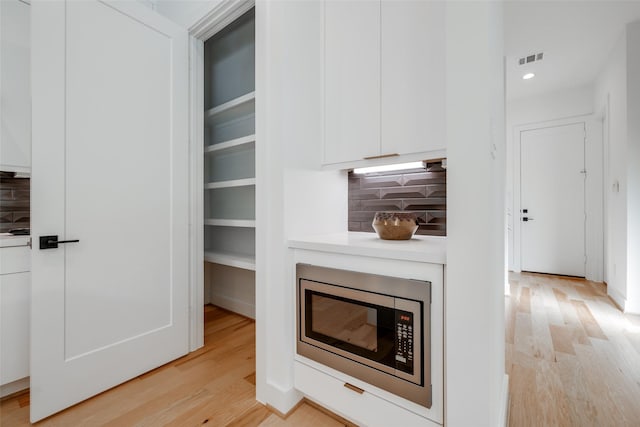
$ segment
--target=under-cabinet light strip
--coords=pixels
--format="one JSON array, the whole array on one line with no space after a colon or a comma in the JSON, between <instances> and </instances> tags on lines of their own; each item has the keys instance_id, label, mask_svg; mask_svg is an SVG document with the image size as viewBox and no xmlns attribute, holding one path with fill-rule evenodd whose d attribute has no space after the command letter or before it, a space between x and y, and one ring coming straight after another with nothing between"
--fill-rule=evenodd
<instances>
[{"instance_id":1,"label":"under-cabinet light strip","mask_svg":"<svg viewBox=\"0 0 640 427\"><path fill-rule=\"evenodd\" d=\"M424 168L424 162L409 162L411 163L394 164L369 167L361 168L355 168L353 171L354 174L362 174L380 172L396 171L411 169L417 169Z\"/></svg>"}]
</instances>

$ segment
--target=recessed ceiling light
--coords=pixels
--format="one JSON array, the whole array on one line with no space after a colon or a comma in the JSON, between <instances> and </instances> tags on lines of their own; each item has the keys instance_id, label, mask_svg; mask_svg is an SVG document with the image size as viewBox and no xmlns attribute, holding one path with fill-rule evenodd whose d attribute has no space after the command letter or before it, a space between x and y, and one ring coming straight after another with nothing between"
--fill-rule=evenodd
<instances>
[{"instance_id":1,"label":"recessed ceiling light","mask_svg":"<svg viewBox=\"0 0 640 427\"><path fill-rule=\"evenodd\" d=\"M533 73L528 73L524 75L523 75L522 79L527 80L531 79L531 78L535 77L535 74Z\"/></svg>"}]
</instances>

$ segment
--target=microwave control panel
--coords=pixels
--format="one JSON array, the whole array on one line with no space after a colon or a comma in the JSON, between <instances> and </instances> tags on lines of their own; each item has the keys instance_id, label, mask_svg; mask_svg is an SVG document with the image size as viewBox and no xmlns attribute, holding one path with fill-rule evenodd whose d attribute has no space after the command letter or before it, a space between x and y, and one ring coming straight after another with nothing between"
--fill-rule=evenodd
<instances>
[{"instance_id":1,"label":"microwave control panel","mask_svg":"<svg viewBox=\"0 0 640 427\"><path fill-rule=\"evenodd\" d=\"M396 365L396 369L413 375L414 367L414 346L413 313L400 310L395 310L395 320L396 328L395 332L396 352L395 357Z\"/></svg>"}]
</instances>

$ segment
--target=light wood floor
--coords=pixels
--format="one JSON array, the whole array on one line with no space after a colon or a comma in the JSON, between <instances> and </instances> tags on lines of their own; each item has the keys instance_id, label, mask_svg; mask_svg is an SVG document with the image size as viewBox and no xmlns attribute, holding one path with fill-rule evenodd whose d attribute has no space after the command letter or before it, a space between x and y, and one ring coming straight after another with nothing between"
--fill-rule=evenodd
<instances>
[{"instance_id":1,"label":"light wood floor","mask_svg":"<svg viewBox=\"0 0 640 427\"><path fill-rule=\"evenodd\" d=\"M603 426L640 426L640 317L622 314L607 297L604 285L582 280L535 274L511 274L511 296L506 298L506 370L510 377L510 426ZM284 420L255 400L255 325L253 321L208 305L205 316L205 348L130 381L41 422L37 426L193 426L206 424L212 426L292 426L335 427L346 425L305 402ZM0 425L4 427L28 426L29 393L2 401L0 408Z\"/></svg>"},{"instance_id":2,"label":"light wood floor","mask_svg":"<svg viewBox=\"0 0 640 427\"><path fill-rule=\"evenodd\" d=\"M511 296L506 298L506 367L510 382L510 426L636 426L640 426L640 317L622 314L606 295L605 285L583 280L536 274L510 274Z\"/></svg>"},{"instance_id":3,"label":"light wood floor","mask_svg":"<svg viewBox=\"0 0 640 427\"><path fill-rule=\"evenodd\" d=\"M255 401L255 321L212 306L206 306L205 311L205 346L197 351L90 399L36 424L38 426L112 426L116 427L133 426L178 426L182 427L206 425L217 427L266 426L270 427L301 426L337 427L345 425L305 402L285 419ZM25 393L5 400L0 405L0 426L5 427L29 426L29 394Z\"/></svg>"}]
</instances>

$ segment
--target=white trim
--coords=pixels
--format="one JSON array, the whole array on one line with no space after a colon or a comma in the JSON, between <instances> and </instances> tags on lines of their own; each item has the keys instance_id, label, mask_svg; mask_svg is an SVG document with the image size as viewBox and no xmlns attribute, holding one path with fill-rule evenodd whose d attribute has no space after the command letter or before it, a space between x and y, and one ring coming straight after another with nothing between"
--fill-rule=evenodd
<instances>
[{"instance_id":1,"label":"white trim","mask_svg":"<svg viewBox=\"0 0 640 427\"><path fill-rule=\"evenodd\" d=\"M268 393L270 397L268 404L283 414L288 414L301 400L305 396L293 387L285 389L271 382L267 382L266 386L269 391Z\"/></svg>"},{"instance_id":2,"label":"white trim","mask_svg":"<svg viewBox=\"0 0 640 427\"><path fill-rule=\"evenodd\" d=\"M603 156L603 116L593 115L585 123L586 138L585 145L585 167L587 171L585 186L585 208L587 216L585 227L585 236L586 262L585 275L588 280L600 282L604 281L604 199L603 195L604 181Z\"/></svg>"},{"instance_id":3,"label":"white trim","mask_svg":"<svg viewBox=\"0 0 640 427\"><path fill-rule=\"evenodd\" d=\"M255 87L256 99L255 132L256 136L255 151L255 173L256 179L259 184L256 188L255 199L255 215L256 219L255 242L255 261L256 265L255 284L256 318L256 401L272 404L274 393L270 392L267 382L268 349L267 338L269 328L266 301L267 303L268 278L273 267L269 257L269 214L272 203L273 186L269 181L270 176L269 171L269 155L273 150L268 149L268 119L269 109L267 100L271 98L268 93L269 83L269 65L268 61L271 56L269 24L272 20L270 16L271 4L261 1L255 6Z\"/></svg>"},{"instance_id":4,"label":"white trim","mask_svg":"<svg viewBox=\"0 0 640 427\"><path fill-rule=\"evenodd\" d=\"M602 157L603 179L602 197L603 199L603 264L603 281L609 284L611 281L610 276L611 272L612 260L610 259L612 251L611 243L609 237L609 217L610 185L611 181L610 176L610 163L609 165L610 149L610 94L607 92L601 108L601 116L603 121L602 130Z\"/></svg>"},{"instance_id":5,"label":"white trim","mask_svg":"<svg viewBox=\"0 0 640 427\"><path fill-rule=\"evenodd\" d=\"M204 170L202 153L204 149L204 95L203 64L204 42L190 36L189 54L190 68L189 72L190 102L190 204L190 287L190 351L194 351L204 345L204 313L202 308L204 304L204 267L203 263L204 255Z\"/></svg>"},{"instance_id":6,"label":"white trim","mask_svg":"<svg viewBox=\"0 0 640 427\"><path fill-rule=\"evenodd\" d=\"M196 38L200 40L205 41L226 27L243 14L255 6L255 0L223 0L208 13L189 28L189 33Z\"/></svg>"},{"instance_id":7,"label":"white trim","mask_svg":"<svg viewBox=\"0 0 640 427\"><path fill-rule=\"evenodd\" d=\"M0 398L4 398L4 397L12 394L21 391L29 389L30 385L30 377L26 377L0 386Z\"/></svg>"},{"instance_id":8,"label":"white trim","mask_svg":"<svg viewBox=\"0 0 640 427\"><path fill-rule=\"evenodd\" d=\"M214 293L212 292L210 295L210 302L214 305L240 314L251 319L255 319L255 305L246 302L241 300L232 298L228 296Z\"/></svg>"},{"instance_id":9,"label":"white trim","mask_svg":"<svg viewBox=\"0 0 640 427\"><path fill-rule=\"evenodd\" d=\"M509 417L509 376L506 374L504 374L501 392L499 401L501 405L499 409L498 420L499 421L495 424L499 427L505 427L508 425Z\"/></svg>"},{"instance_id":10,"label":"white trim","mask_svg":"<svg viewBox=\"0 0 640 427\"><path fill-rule=\"evenodd\" d=\"M595 143L596 150L590 150L602 153L596 149L602 145L602 134L600 130L601 124L595 115L581 115L560 119L516 125L512 128L513 154L513 209L512 213L513 221L513 271L521 272L521 223L520 218L521 204L521 133L525 131L572 124L585 123L588 143ZM603 281L603 251L604 245L602 229L603 225L602 211L594 212L593 206L585 199L585 209L587 209L587 218L586 233L595 233L595 235L585 235L585 242L592 242L586 249L587 261L585 270L586 278L590 280ZM601 197L602 191L597 189L602 187L602 162L593 161L594 152L590 152L585 145L585 163L589 166L585 188L586 195L598 198ZM597 206L602 206L602 199L594 201ZM591 221L596 221L595 225Z\"/></svg>"},{"instance_id":11,"label":"white trim","mask_svg":"<svg viewBox=\"0 0 640 427\"><path fill-rule=\"evenodd\" d=\"M189 74L190 100L190 169L190 205L192 209L190 213L190 281L189 285L190 295L190 350L194 351L204 345L204 314L202 308L205 302L204 287L204 164L204 56L204 42L250 9L255 5L255 0L223 0L208 13L189 28L190 37L189 60L190 70Z\"/></svg>"},{"instance_id":12,"label":"white trim","mask_svg":"<svg viewBox=\"0 0 640 427\"><path fill-rule=\"evenodd\" d=\"M607 285L607 293L610 298L616 303L623 312L626 312L626 309L627 301L625 296L612 286Z\"/></svg>"}]
</instances>

